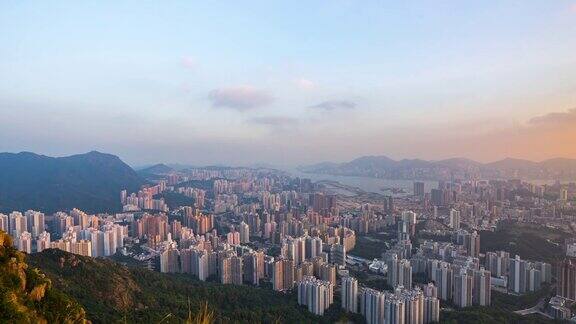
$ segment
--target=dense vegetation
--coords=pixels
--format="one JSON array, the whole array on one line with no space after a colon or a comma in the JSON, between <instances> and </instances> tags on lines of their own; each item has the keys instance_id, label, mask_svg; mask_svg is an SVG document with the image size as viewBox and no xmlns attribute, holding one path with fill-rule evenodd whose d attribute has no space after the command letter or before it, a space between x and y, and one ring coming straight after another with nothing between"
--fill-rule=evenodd
<instances>
[{"instance_id":1,"label":"dense vegetation","mask_svg":"<svg viewBox=\"0 0 576 324\"><path fill-rule=\"evenodd\" d=\"M0 208L0 212L10 212L14 210L22 210L33 209L48 213L63 210L68 210L76 207L89 212L119 211L121 207L119 196L121 190L137 191L143 182L133 170L116 156L96 152L66 157L53 158L32 153L23 152L18 154L0 153Z\"/></svg>"},{"instance_id":2,"label":"dense vegetation","mask_svg":"<svg viewBox=\"0 0 576 324\"><path fill-rule=\"evenodd\" d=\"M563 258L562 244L569 234L539 225L512 223L500 223L498 229L494 232L485 231L481 232L481 252L501 250L508 251L512 257L515 255L520 255L522 259L541 261L545 261L553 264L556 261Z\"/></svg>"},{"instance_id":3,"label":"dense vegetation","mask_svg":"<svg viewBox=\"0 0 576 324\"><path fill-rule=\"evenodd\" d=\"M330 322L345 318L354 320L354 316L343 314L339 309L339 304L335 303L326 317L318 317L308 312L304 307L297 305L295 294L281 294L270 289L247 286L224 285L199 281L190 276L181 274L163 274L139 268L129 268L109 260L84 257L71 254L58 250L48 250L29 256L30 263L40 267L55 284L60 289L73 297L84 306L89 319L96 323L131 322L158 322L167 316L163 323L178 323L187 318L190 310L192 314L197 314L204 303L208 304L217 322L238 322L251 323L266 322L315 323Z\"/></svg>"},{"instance_id":4,"label":"dense vegetation","mask_svg":"<svg viewBox=\"0 0 576 324\"><path fill-rule=\"evenodd\" d=\"M368 235L358 236L357 238L355 247L349 253L349 254L371 260L375 258L381 258L383 252L390 248L389 243L394 234L377 233L373 233Z\"/></svg>"},{"instance_id":5,"label":"dense vegetation","mask_svg":"<svg viewBox=\"0 0 576 324\"><path fill-rule=\"evenodd\" d=\"M75 301L53 287L52 282L42 273L36 269L29 267L25 260L25 254L17 251L12 247L12 239L6 234L0 231L0 323L81 323L86 322L84 309Z\"/></svg>"},{"instance_id":6,"label":"dense vegetation","mask_svg":"<svg viewBox=\"0 0 576 324\"><path fill-rule=\"evenodd\" d=\"M155 199L163 198L168 207L172 210L176 209L182 206L194 206L195 202L193 198L187 196L181 193L166 191L162 193L154 196Z\"/></svg>"},{"instance_id":7,"label":"dense vegetation","mask_svg":"<svg viewBox=\"0 0 576 324\"><path fill-rule=\"evenodd\" d=\"M470 307L456 310L444 311L441 316L442 322L449 323L485 323L489 322L506 323L547 323L554 322L539 315L520 316L512 312L535 306L541 299L550 297L552 293L552 288L548 285L544 285L541 290L519 296L512 295L492 290L492 303L490 307Z\"/></svg>"}]
</instances>

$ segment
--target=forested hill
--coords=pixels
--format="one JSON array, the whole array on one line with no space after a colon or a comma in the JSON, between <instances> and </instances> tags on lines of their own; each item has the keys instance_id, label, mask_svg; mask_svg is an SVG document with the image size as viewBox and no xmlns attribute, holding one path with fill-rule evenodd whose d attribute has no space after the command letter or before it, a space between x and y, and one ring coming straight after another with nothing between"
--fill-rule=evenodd
<instances>
[{"instance_id":1,"label":"forested hill","mask_svg":"<svg viewBox=\"0 0 576 324\"><path fill-rule=\"evenodd\" d=\"M127 267L107 259L82 257L58 250L46 250L29 256L30 263L41 268L55 284L55 286L76 299L86 310L88 318L95 323L110 323L121 321L132 323L157 323L167 316L164 323L181 323L189 316L189 309L193 318L202 309L202 305L207 304L209 309L214 312L214 321L225 323L231 322L242 323L330 323L334 321L333 317L318 317L310 313L303 307L298 305L295 296L278 293L270 289L247 286L226 285L199 281L189 275L179 274L164 274L144 269ZM342 316L338 312L340 304L334 304L336 316Z\"/></svg>"},{"instance_id":2,"label":"forested hill","mask_svg":"<svg viewBox=\"0 0 576 324\"><path fill-rule=\"evenodd\" d=\"M27 152L15 153L0 153L0 212L10 212L14 210L24 210L33 209L47 213L78 208L91 213L121 210L119 195L121 190L137 191L144 182L132 168L120 160L117 156L93 151L88 153L64 157L50 157Z\"/></svg>"}]
</instances>

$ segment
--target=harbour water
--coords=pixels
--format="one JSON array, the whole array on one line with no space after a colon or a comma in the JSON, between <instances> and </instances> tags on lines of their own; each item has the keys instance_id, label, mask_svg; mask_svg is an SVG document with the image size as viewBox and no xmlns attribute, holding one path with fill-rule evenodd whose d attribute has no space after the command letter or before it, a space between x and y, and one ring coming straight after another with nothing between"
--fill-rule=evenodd
<instances>
[{"instance_id":1,"label":"harbour water","mask_svg":"<svg viewBox=\"0 0 576 324\"><path fill-rule=\"evenodd\" d=\"M296 177L304 178L308 178L315 182L320 181L335 181L345 185L356 187L367 192L384 194L388 194L391 192L382 190L384 188L395 188L402 189L407 193L413 193L413 180L397 180L366 177L354 176L343 176L324 174L306 173L292 169L287 171ZM422 181L425 185L425 192L430 192L430 190L438 187L438 181Z\"/></svg>"}]
</instances>

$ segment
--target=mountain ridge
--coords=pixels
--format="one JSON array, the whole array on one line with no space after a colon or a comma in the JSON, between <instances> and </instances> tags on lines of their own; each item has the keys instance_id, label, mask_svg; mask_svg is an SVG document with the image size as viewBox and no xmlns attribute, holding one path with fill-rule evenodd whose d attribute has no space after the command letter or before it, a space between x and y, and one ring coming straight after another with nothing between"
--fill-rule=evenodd
<instances>
[{"instance_id":1,"label":"mountain ridge","mask_svg":"<svg viewBox=\"0 0 576 324\"><path fill-rule=\"evenodd\" d=\"M61 157L52 157L30 152L8 153L0 153L0 212L7 212L21 210L34 209L49 213L57 211L79 208L89 212L96 212L119 211L121 207L119 200L119 192L124 189L131 191L137 191L144 182L131 167L126 164L117 156L96 151L91 151L87 153Z\"/></svg>"},{"instance_id":2,"label":"mountain ridge","mask_svg":"<svg viewBox=\"0 0 576 324\"><path fill-rule=\"evenodd\" d=\"M307 173L316 173L338 175L365 176L396 179L417 179L430 180L449 179L455 176L465 178L473 177L504 178L524 177L528 179L553 180L576 180L576 159L564 158L556 158L548 159L538 162L523 159L507 158L492 162L484 163L465 158L458 157L439 160L407 159L394 160L384 155L372 155L357 158L347 162L337 163L324 161L316 164L297 167L301 171Z\"/></svg>"}]
</instances>

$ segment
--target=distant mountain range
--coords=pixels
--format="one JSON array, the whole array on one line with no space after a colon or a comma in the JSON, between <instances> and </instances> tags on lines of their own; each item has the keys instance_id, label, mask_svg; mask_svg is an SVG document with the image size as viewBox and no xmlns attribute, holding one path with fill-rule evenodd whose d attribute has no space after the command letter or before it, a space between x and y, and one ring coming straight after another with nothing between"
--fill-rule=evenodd
<instances>
[{"instance_id":1,"label":"distant mountain range","mask_svg":"<svg viewBox=\"0 0 576 324\"><path fill-rule=\"evenodd\" d=\"M116 156L94 151L89 153L63 157L49 157L28 152L14 153L0 153L0 212L33 209L49 213L77 208L90 212L120 211L121 207L119 196L120 190L137 191L144 182L133 169L122 161Z\"/></svg>"},{"instance_id":2,"label":"distant mountain range","mask_svg":"<svg viewBox=\"0 0 576 324\"><path fill-rule=\"evenodd\" d=\"M317 164L298 167L300 171L308 173L355 176L363 176L392 179L405 179L440 180L476 178L492 179L503 178L507 179L514 178L546 180L576 180L576 159L558 158L537 162L527 160L508 158L490 163L484 163L462 158L455 158L437 161L432 161L417 159L410 159L394 160L385 156L366 156L344 163L323 162Z\"/></svg>"}]
</instances>

